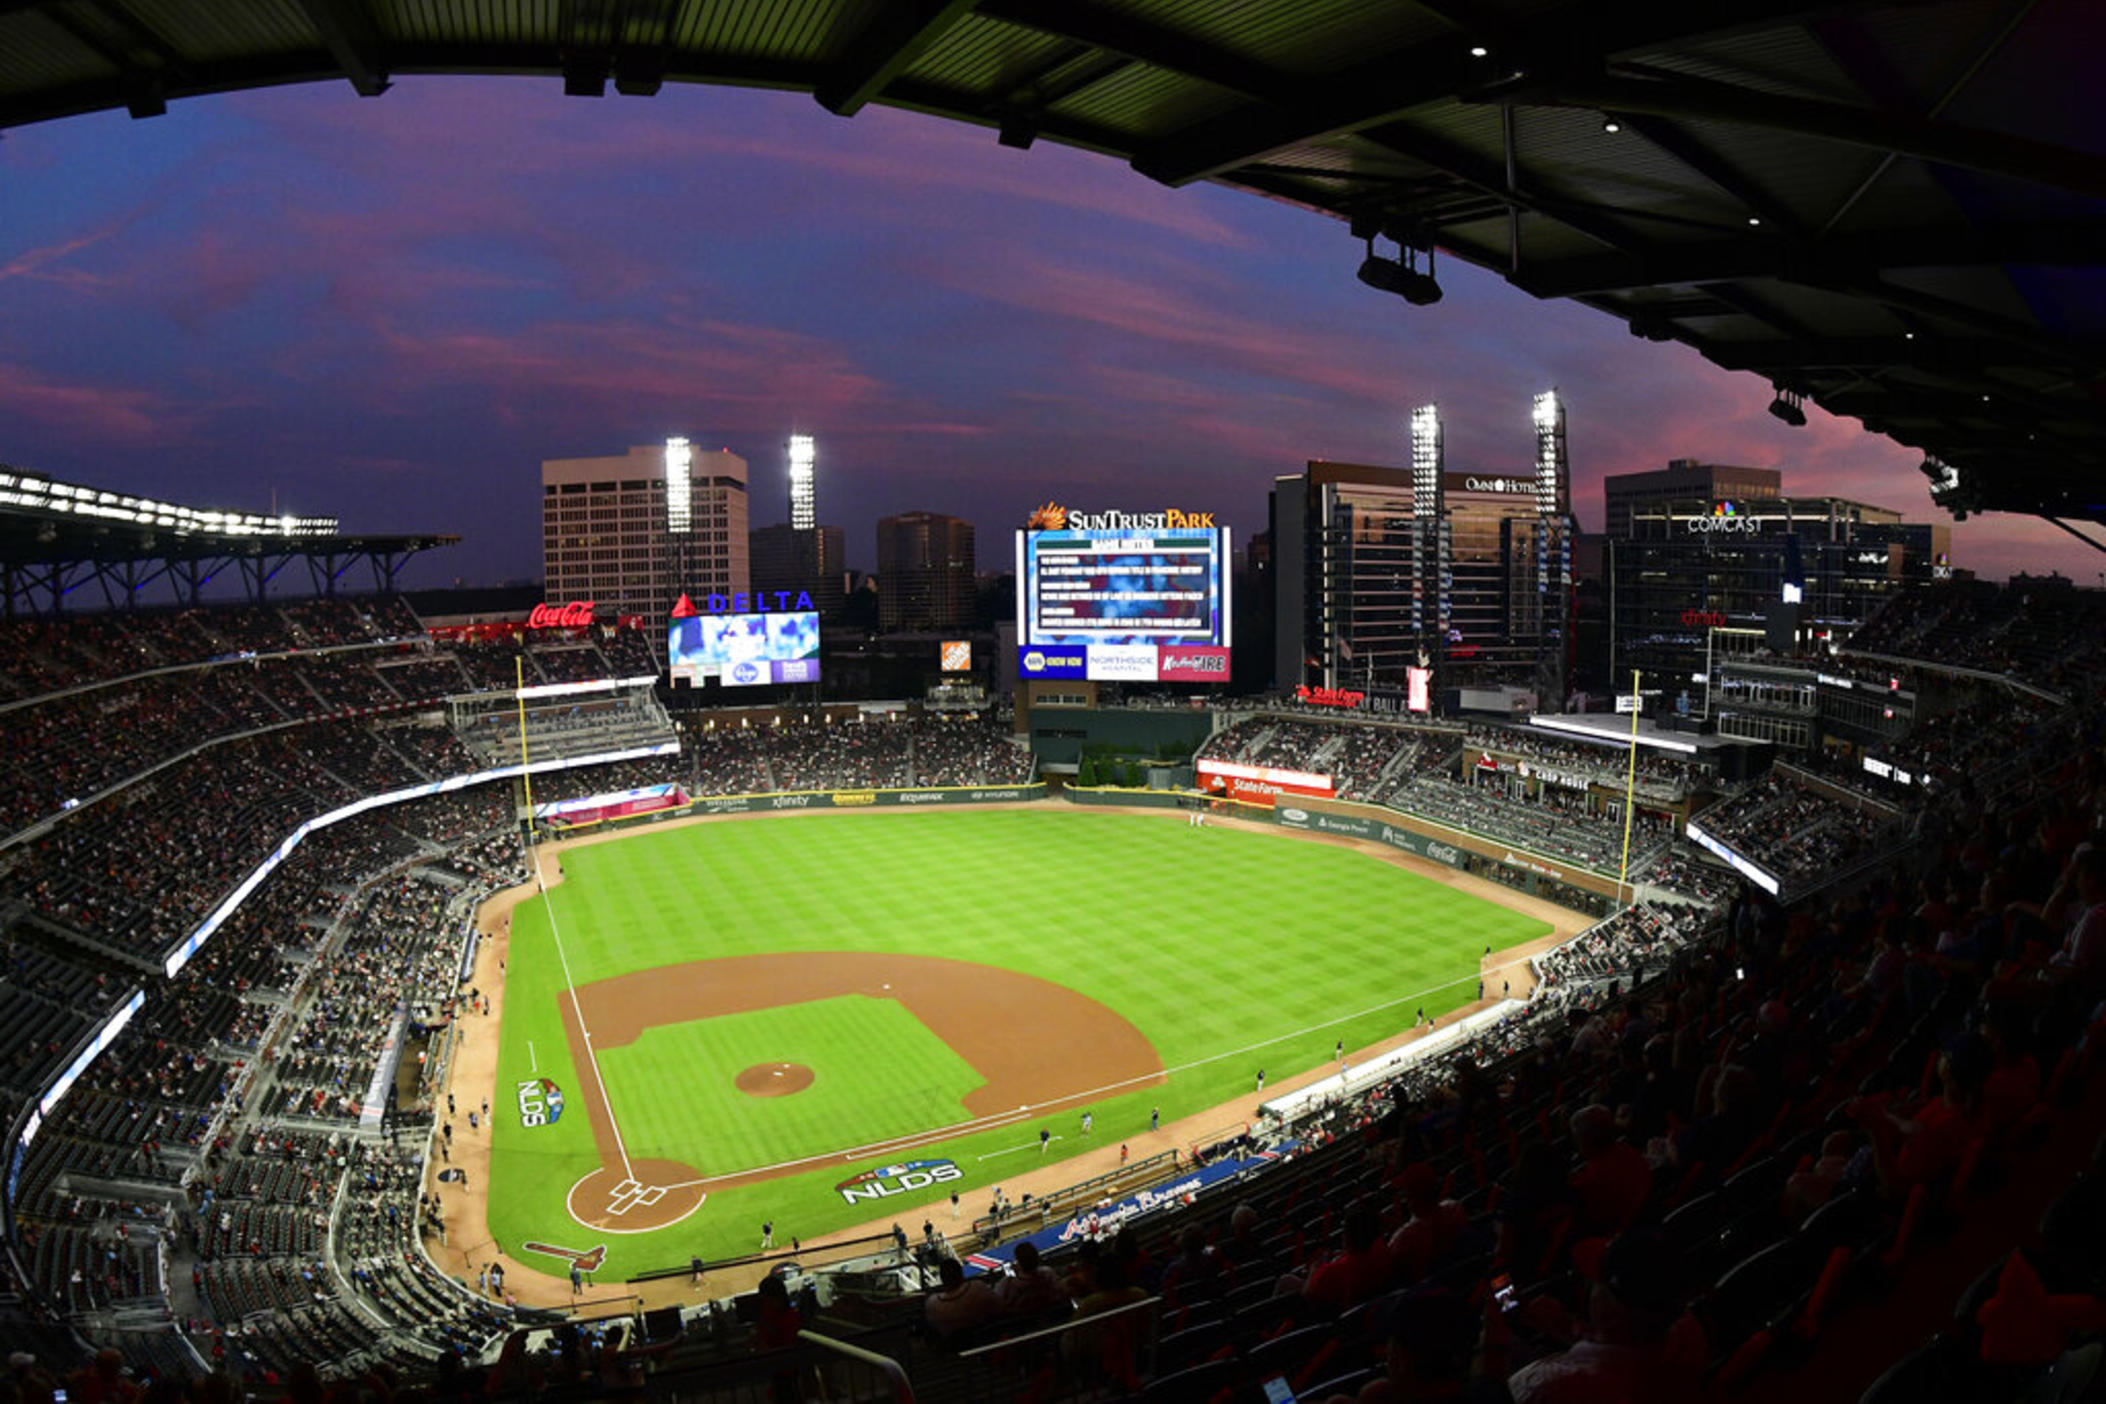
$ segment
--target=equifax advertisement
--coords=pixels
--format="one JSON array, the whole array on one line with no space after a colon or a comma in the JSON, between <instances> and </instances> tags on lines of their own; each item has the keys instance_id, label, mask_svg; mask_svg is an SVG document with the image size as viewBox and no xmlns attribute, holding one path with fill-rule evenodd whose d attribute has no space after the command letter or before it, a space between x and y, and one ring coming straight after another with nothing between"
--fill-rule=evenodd
<instances>
[{"instance_id":1,"label":"equifax advertisement","mask_svg":"<svg viewBox=\"0 0 2106 1404\"><path fill-rule=\"evenodd\" d=\"M1200 788L1210 793L1224 794L1230 798L1271 806L1281 794L1329 798L1336 794L1330 775L1266 767L1251 766L1202 758L1197 764Z\"/></svg>"}]
</instances>

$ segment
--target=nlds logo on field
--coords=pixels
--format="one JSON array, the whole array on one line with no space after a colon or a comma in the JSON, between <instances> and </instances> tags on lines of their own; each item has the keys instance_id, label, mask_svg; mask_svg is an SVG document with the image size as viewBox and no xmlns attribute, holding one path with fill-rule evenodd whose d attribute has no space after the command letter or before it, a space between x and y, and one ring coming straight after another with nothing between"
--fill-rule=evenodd
<instances>
[{"instance_id":1,"label":"nlds logo on field","mask_svg":"<svg viewBox=\"0 0 2106 1404\"><path fill-rule=\"evenodd\" d=\"M863 1172L836 1185L845 1202L853 1204L861 1200L876 1200L926 1189L962 1179L964 1173L953 1161L946 1159L929 1159L897 1163Z\"/></svg>"},{"instance_id":2,"label":"nlds logo on field","mask_svg":"<svg viewBox=\"0 0 2106 1404\"><path fill-rule=\"evenodd\" d=\"M539 1077L520 1081L517 1085L517 1100L523 1126L530 1127L555 1124L560 1118L564 1108L564 1097L560 1088L551 1080Z\"/></svg>"}]
</instances>

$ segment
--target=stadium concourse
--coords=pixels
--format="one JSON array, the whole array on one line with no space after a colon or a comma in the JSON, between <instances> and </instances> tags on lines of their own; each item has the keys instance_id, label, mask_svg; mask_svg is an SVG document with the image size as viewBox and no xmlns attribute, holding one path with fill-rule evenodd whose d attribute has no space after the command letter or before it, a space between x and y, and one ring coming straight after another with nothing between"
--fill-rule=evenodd
<instances>
[{"instance_id":1,"label":"stadium concourse","mask_svg":"<svg viewBox=\"0 0 2106 1404\"><path fill-rule=\"evenodd\" d=\"M1643 768L1646 801L1777 883L1773 901L1658 821L1634 850L1635 907L1615 907L1577 879L1537 887L1603 918L1543 957L1533 997L1378 1082L1308 1099L1278 1089L1230 1108L1210 1157L1274 1151L1265 1168L1056 1253L1033 1307L971 1281L886 1306L839 1297L807 1322L903 1366L924 1398L1010 1398L1029 1360L1042 1396L1235 1397L1276 1373L1307 1398L1378 1394L1385 1369L1536 1399L1750 1397L2014 1399L2096 1363L2105 1165L2097 1165L2106 910L2106 623L2094 597L1949 586L1904 595L1823 668L1882 681L1900 669L1926 703L1908 733L1865 747L1854 771L1810 755L1743 783L1686 760ZM850 1367L823 1339L755 1358L725 1318L647 1352L566 1336L530 1355L517 1280L480 1292L424 1244L463 1213L431 1112L461 1027L499 947L469 941L477 908L524 878L510 778L444 791L436 781L479 772L477 688L508 688L518 660L544 682L637 676L644 640L592 627L518 648L442 646L393 600L9 622L0 663L0 741L9 753L0 1086L9 1139L7 1267L0 1316L18 1397L37 1399L100 1346L139 1376L226 1375L264 1385L312 1367L385 1396L580 1388L590 1372L684 1397ZM1517 768L1622 779L1622 759L1507 726L1379 723L1262 698L1225 712L1203 756L1331 766L1350 801L1596 879L1620 821ZM997 730L921 719L861 726L674 727L643 686L611 706L537 708L531 727L576 758L648 733L665 749L536 781L537 801L674 781L697 796L1026 776L1030 759ZM975 1262L1008 1262L1014 1221L975 1226ZM253 883L290 834L306 838Z\"/></svg>"}]
</instances>

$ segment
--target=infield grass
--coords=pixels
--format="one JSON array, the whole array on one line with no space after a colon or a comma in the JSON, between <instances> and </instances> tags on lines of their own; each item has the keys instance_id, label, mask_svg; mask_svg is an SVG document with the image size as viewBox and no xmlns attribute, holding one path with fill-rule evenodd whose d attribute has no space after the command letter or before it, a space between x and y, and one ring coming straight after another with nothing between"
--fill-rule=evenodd
<instances>
[{"instance_id":1,"label":"infield grass","mask_svg":"<svg viewBox=\"0 0 2106 1404\"><path fill-rule=\"evenodd\" d=\"M947 1044L900 1004L857 994L648 1028L631 1043L600 1052L601 1071L631 1156L684 1160L704 1176L724 1174L842 1149L844 1132L863 1143L880 1141L970 1119L960 1099L983 1080ZM810 1086L792 1096L764 1097L727 1093L741 1071L765 1063L799 1063L814 1072ZM882 1078L870 1077L870 1059L880 1054L886 1066Z\"/></svg>"},{"instance_id":2,"label":"infield grass","mask_svg":"<svg viewBox=\"0 0 2106 1404\"><path fill-rule=\"evenodd\" d=\"M609 1278L751 1251L760 1221L774 1219L779 1242L877 1218L871 1206L844 1204L834 1183L879 1161L833 1158L821 1168L718 1192L687 1222L650 1233L607 1236L575 1224L563 1204L569 1186L599 1163L583 1110L574 1103L556 1126L525 1126L509 1103L517 1080L545 1075L573 1097L591 1071L572 1065L557 1005L566 981L548 918L552 909L575 983L715 957L793 951L901 952L1006 967L1069 987L1118 1011L1154 1043L1170 1082L1094 1102L1097 1146L1143 1133L1153 1106L1167 1124L1251 1091L1259 1067L1275 1080L1330 1062L1335 1042L1364 1048L1475 998L1479 954L1541 937L1548 925L1346 847L1267 832L1188 827L1182 814L1109 814L1045 804L1019 809L797 814L654 829L563 852L566 881L513 913L493 1136L490 1230L510 1250L529 1237L582 1248L606 1241ZM633 1156L665 1156L717 1173L845 1150L900 1131L951 1124L966 1116L956 1099L979 1079L900 1005L848 997L656 1028L600 1059L611 1103ZM1016 1126L978 1131L911 1154L955 1159L976 1212L985 1210L985 1188L1038 1165L1037 1129L1053 1130L1056 1156L1085 1148L1073 1108ZM738 1070L768 1060L806 1063L820 1075L812 1089L787 1098L753 1099L731 1085ZM905 1220L946 1197L949 1185L884 1206Z\"/></svg>"}]
</instances>

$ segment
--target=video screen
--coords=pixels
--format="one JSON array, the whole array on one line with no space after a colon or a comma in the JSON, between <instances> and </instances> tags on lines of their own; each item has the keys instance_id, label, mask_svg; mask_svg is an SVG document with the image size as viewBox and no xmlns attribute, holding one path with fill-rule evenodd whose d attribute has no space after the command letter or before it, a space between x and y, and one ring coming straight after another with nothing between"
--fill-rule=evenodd
<instances>
[{"instance_id":1,"label":"video screen","mask_svg":"<svg viewBox=\"0 0 2106 1404\"><path fill-rule=\"evenodd\" d=\"M1224 645L1228 644L1228 541L1224 529L1169 528L1143 531L1040 531L1023 533L1023 643L1027 645Z\"/></svg>"},{"instance_id":2,"label":"video screen","mask_svg":"<svg viewBox=\"0 0 2106 1404\"><path fill-rule=\"evenodd\" d=\"M672 621L669 632L669 671L673 680L697 684L713 678L728 686L816 682L819 677L819 617L816 612L790 613L699 615Z\"/></svg>"}]
</instances>

